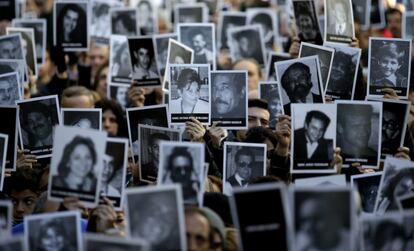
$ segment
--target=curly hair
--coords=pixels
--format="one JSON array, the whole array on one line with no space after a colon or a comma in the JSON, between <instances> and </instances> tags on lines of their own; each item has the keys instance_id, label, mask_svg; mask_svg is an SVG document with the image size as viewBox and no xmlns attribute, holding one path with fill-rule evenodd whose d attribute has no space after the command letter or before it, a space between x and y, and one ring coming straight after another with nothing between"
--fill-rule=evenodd
<instances>
[{"instance_id":1,"label":"curly hair","mask_svg":"<svg viewBox=\"0 0 414 251\"><path fill-rule=\"evenodd\" d=\"M76 42L81 42L82 44L86 43L87 37L83 35L87 34L86 33L86 27L87 21L85 12L79 5L70 3L72 4L65 4L58 14L57 23L58 30L59 29L61 29L60 32L57 32L59 37L59 41L63 41L64 32L63 31L63 20L65 16L68 11L72 11L78 13L79 15L76 25L76 26L70 34L69 34L71 41Z\"/></svg>"},{"instance_id":2,"label":"curly hair","mask_svg":"<svg viewBox=\"0 0 414 251\"><path fill-rule=\"evenodd\" d=\"M198 85L198 87L199 89L202 83L202 82L198 73L194 70L189 68L186 68L180 71L177 81L177 83L178 89L181 90L185 88L188 83L196 82Z\"/></svg>"}]
</instances>

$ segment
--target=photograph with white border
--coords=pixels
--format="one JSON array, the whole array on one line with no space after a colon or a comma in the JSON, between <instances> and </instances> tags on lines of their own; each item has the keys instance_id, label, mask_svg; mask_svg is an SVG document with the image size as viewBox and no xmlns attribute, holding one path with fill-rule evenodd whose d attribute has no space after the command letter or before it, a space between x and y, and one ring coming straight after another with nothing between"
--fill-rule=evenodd
<instances>
[{"instance_id":1,"label":"photograph with white border","mask_svg":"<svg viewBox=\"0 0 414 251\"><path fill-rule=\"evenodd\" d=\"M266 51L273 51L278 44L278 36L279 32L278 21L276 13L273 9L269 8L248 8L246 12L246 25L260 25L262 28L263 40L265 47Z\"/></svg>"},{"instance_id":2,"label":"photograph with white border","mask_svg":"<svg viewBox=\"0 0 414 251\"><path fill-rule=\"evenodd\" d=\"M246 19L247 21L246 13L242 12L225 11L221 11L220 13L219 11L219 17L217 33L218 49L219 51L223 50L227 50L229 49L228 40L228 29L232 27L242 27L246 25Z\"/></svg>"},{"instance_id":3,"label":"photograph with white border","mask_svg":"<svg viewBox=\"0 0 414 251\"><path fill-rule=\"evenodd\" d=\"M12 227L13 209L13 205L11 200L0 200L0 234L1 238L0 239L5 239L3 238L11 237L12 232L11 231ZM1 188L0 186L0 191L2 191ZM0 247L1 249L1 244Z\"/></svg>"},{"instance_id":4,"label":"photograph with white border","mask_svg":"<svg viewBox=\"0 0 414 251\"><path fill-rule=\"evenodd\" d=\"M294 183L295 187L314 187L323 186L323 187L327 186L346 187L347 185L346 176L343 174L338 174L334 175L326 175L314 177L307 178L303 178L295 179Z\"/></svg>"},{"instance_id":5,"label":"photograph with white border","mask_svg":"<svg viewBox=\"0 0 414 251\"><path fill-rule=\"evenodd\" d=\"M268 53L268 54L266 70L266 77L267 81L276 81L277 79L275 69L275 63L281 61L288 60L292 59L290 55L287 53L273 52Z\"/></svg>"},{"instance_id":6,"label":"photograph with white border","mask_svg":"<svg viewBox=\"0 0 414 251\"><path fill-rule=\"evenodd\" d=\"M169 38L173 39L177 41L179 36L175 33L168 33L166 34L157 34L153 36L154 38L154 43L157 55L156 57L157 59L157 63L159 70L161 76L164 77L165 75L166 66L168 61L168 56Z\"/></svg>"},{"instance_id":7,"label":"photograph with white border","mask_svg":"<svg viewBox=\"0 0 414 251\"><path fill-rule=\"evenodd\" d=\"M12 73L0 74L0 88L1 92L0 97L0 105L4 106L5 105L14 105L16 101L22 100L22 94L21 96L22 88L21 83L20 81L18 72L10 72Z\"/></svg>"},{"instance_id":8,"label":"photograph with white border","mask_svg":"<svg viewBox=\"0 0 414 251\"><path fill-rule=\"evenodd\" d=\"M111 35L122 35L128 37L139 36L140 33L138 25L138 11L136 8L120 7L118 8L111 8L110 11L111 24L110 27Z\"/></svg>"},{"instance_id":9,"label":"photograph with white border","mask_svg":"<svg viewBox=\"0 0 414 251\"><path fill-rule=\"evenodd\" d=\"M16 171L17 150L18 140L19 135L18 134L18 124L19 110L18 106L15 105L11 106L0 106L0 117L9 118L0 124L0 133L8 135L7 153L6 158L6 164L5 168L8 170Z\"/></svg>"},{"instance_id":10,"label":"photograph with white border","mask_svg":"<svg viewBox=\"0 0 414 251\"><path fill-rule=\"evenodd\" d=\"M28 67L31 71L34 76L37 77L38 73L37 55L36 52L35 46L36 46L35 42L34 29L32 28L23 28L11 27L7 27L6 30L7 34L19 34L21 35L21 39L24 56L26 63Z\"/></svg>"},{"instance_id":11,"label":"photograph with white border","mask_svg":"<svg viewBox=\"0 0 414 251\"><path fill-rule=\"evenodd\" d=\"M363 212L368 213L373 213L377 197L379 187L383 172L373 172L375 173L370 173L354 175L351 176L351 188L358 193L359 197L360 206Z\"/></svg>"},{"instance_id":12,"label":"photograph with white border","mask_svg":"<svg viewBox=\"0 0 414 251\"><path fill-rule=\"evenodd\" d=\"M327 42L343 43L350 44L355 36L355 32L353 14L352 0L324 0L325 20L325 26L324 31L325 34L324 41Z\"/></svg>"},{"instance_id":13,"label":"photograph with white border","mask_svg":"<svg viewBox=\"0 0 414 251\"><path fill-rule=\"evenodd\" d=\"M89 234L84 235L84 251L94 251L98 250L113 251L120 251L118 250L127 251L150 251L148 243L145 240L136 238L132 239L128 239L120 237L111 236L100 234L93 234L89 233Z\"/></svg>"},{"instance_id":14,"label":"photograph with white border","mask_svg":"<svg viewBox=\"0 0 414 251\"><path fill-rule=\"evenodd\" d=\"M62 125L67 126L80 127L78 128L101 130L102 126L102 108L61 108Z\"/></svg>"},{"instance_id":15,"label":"photograph with white border","mask_svg":"<svg viewBox=\"0 0 414 251\"><path fill-rule=\"evenodd\" d=\"M130 85L132 80L132 68L129 49L128 44L128 40L126 36L118 35L110 35L110 48L109 67L108 82L109 84L116 83L122 83Z\"/></svg>"}]
</instances>

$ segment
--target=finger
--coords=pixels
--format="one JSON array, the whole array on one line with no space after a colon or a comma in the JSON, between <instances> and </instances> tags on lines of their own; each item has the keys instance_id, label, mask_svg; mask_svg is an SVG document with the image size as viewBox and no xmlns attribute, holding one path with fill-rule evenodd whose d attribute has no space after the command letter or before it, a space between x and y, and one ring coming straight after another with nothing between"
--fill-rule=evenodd
<instances>
[{"instance_id":1,"label":"finger","mask_svg":"<svg viewBox=\"0 0 414 251\"><path fill-rule=\"evenodd\" d=\"M191 116L191 121L197 125L197 127L204 129L204 127L202 123L198 120L192 117Z\"/></svg>"},{"instance_id":2,"label":"finger","mask_svg":"<svg viewBox=\"0 0 414 251\"><path fill-rule=\"evenodd\" d=\"M407 154L409 154L410 150L408 147L406 147L402 146L404 147L399 147L398 150L399 152L403 152Z\"/></svg>"},{"instance_id":3,"label":"finger","mask_svg":"<svg viewBox=\"0 0 414 251\"><path fill-rule=\"evenodd\" d=\"M341 153L341 148L340 147L336 147L334 150L334 152L337 156L338 155Z\"/></svg>"},{"instance_id":4,"label":"finger","mask_svg":"<svg viewBox=\"0 0 414 251\"><path fill-rule=\"evenodd\" d=\"M113 207L113 204L111 200L106 197L103 198L103 199L106 205Z\"/></svg>"},{"instance_id":5,"label":"finger","mask_svg":"<svg viewBox=\"0 0 414 251\"><path fill-rule=\"evenodd\" d=\"M212 125L209 129L209 130L212 129L216 129L217 127L221 122L222 121L215 121L215 123L214 121Z\"/></svg>"}]
</instances>

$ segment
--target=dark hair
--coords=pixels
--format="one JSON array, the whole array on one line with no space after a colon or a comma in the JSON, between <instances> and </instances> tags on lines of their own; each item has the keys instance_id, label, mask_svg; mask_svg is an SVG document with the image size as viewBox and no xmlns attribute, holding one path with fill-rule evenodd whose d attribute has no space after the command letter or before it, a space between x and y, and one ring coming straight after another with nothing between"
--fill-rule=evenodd
<instances>
[{"instance_id":1,"label":"dark hair","mask_svg":"<svg viewBox=\"0 0 414 251\"><path fill-rule=\"evenodd\" d=\"M134 19L128 14L130 13L125 14L121 14L119 13L114 17L112 19L112 31L115 31L115 24L120 21L123 25L128 31L129 32L135 32L134 27L135 29L136 24Z\"/></svg>"},{"instance_id":2,"label":"dark hair","mask_svg":"<svg viewBox=\"0 0 414 251\"><path fill-rule=\"evenodd\" d=\"M178 157L183 157L188 159L190 163L191 168L193 171L193 160L192 156L186 147L175 147L170 155L169 154L168 160L168 164L167 168L170 172L173 166L173 161Z\"/></svg>"},{"instance_id":3,"label":"dark hair","mask_svg":"<svg viewBox=\"0 0 414 251\"><path fill-rule=\"evenodd\" d=\"M244 142L253 143L264 143L267 138L275 147L278 143L278 141L271 129L262 127L253 127L248 130L246 134L246 138L245 138Z\"/></svg>"},{"instance_id":4,"label":"dark hair","mask_svg":"<svg viewBox=\"0 0 414 251\"><path fill-rule=\"evenodd\" d=\"M79 145L85 145L89 150L91 154L92 158L93 165L95 165L97 160L97 155L93 141L88 137L79 136L75 136L68 144L66 144L64 148L62 157L58 165L57 169L60 176L66 177L71 171L71 170L67 168L67 164L69 163L69 160L75 148ZM90 169L90 173L94 172Z\"/></svg>"},{"instance_id":5,"label":"dark hair","mask_svg":"<svg viewBox=\"0 0 414 251\"><path fill-rule=\"evenodd\" d=\"M206 214L205 212L204 212L199 208L195 206L186 206L184 210L185 216L198 215L202 216L207 221L208 225L208 236L209 248L211 248L213 243L214 237L214 233L213 231L214 229L211 224L209 218ZM222 240L223 244L225 241L226 240Z\"/></svg>"},{"instance_id":6,"label":"dark hair","mask_svg":"<svg viewBox=\"0 0 414 251\"><path fill-rule=\"evenodd\" d=\"M249 148L243 147L239 149L235 154L235 161L238 162L238 161L241 155L242 156L248 156L253 159L251 160L254 161L254 157L251 154L251 150ZM236 164L237 166L237 162Z\"/></svg>"},{"instance_id":7,"label":"dark hair","mask_svg":"<svg viewBox=\"0 0 414 251\"><path fill-rule=\"evenodd\" d=\"M379 250L384 247L384 246L390 239L396 238L405 239L405 233L403 227L401 226L396 222L395 222L388 220L384 220L379 223L375 229L374 236L375 242L373 242L374 248L375 250ZM403 243L405 243L404 240Z\"/></svg>"},{"instance_id":8,"label":"dark hair","mask_svg":"<svg viewBox=\"0 0 414 251\"><path fill-rule=\"evenodd\" d=\"M114 136L126 138L128 137L126 122L124 116L122 108L116 101L105 98L102 99L95 103L95 107L97 108L101 108L103 113L108 110L112 111L116 118L116 121L118 125L118 131L117 135L114 135ZM113 135L108 135L111 136Z\"/></svg>"},{"instance_id":9,"label":"dark hair","mask_svg":"<svg viewBox=\"0 0 414 251\"><path fill-rule=\"evenodd\" d=\"M312 111L311 111L306 114L305 121L305 122L308 126L309 124L312 119L313 118L322 121L324 124L324 129L326 130L330 123L330 119L327 115L322 112L314 110Z\"/></svg>"},{"instance_id":10,"label":"dark hair","mask_svg":"<svg viewBox=\"0 0 414 251\"><path fill-rule=\"evenodd\" d=\"M291 81L290 80L290 72L292 72L296 70L301 71L304 75L305 73L306 78L310 80L311 76L310 69L306 64L300 62L296 62L288 67L283 74L281 80L282 87L285 89L288 89L288 86Z\"/></svg>"},{"instance_id":11,"label":"dark hair","mask_svg":"<svg viewBox=\"0 0 414 251\"><path fill-rule=\"evenodd\" d=\"M395 203L394 192L395 189L398 184L401 180L405 178L410 178L414 183L414 169L410 168L403 168L398 171L394 176L392 176L384 186L384 197L388 198L388 199L393 205Z\"/></svg>"},{"instance_id":12,"label":"dark hair","mask_svg":"<svg viewBox=\"0 0 414 251\"><path fill-rule=\"evenodd\" d=\"M49 229L53 229L56 231L56 235L64 237L63 239L65 243L65 245L68 244L68 239L69 237L65 227L62 223L64 223L56 219L52 219L45 222L40 222L39 225L40 225L38 229L35 233L35 236L31 236L31 241L29 242L35 245L35 246L33 250L37 250L42 251L45 249L42 247L42 243L41 239L45 236L46 231Z\"/></svg>"},{"instance_id":13,"label":"dark hair","mask_svg":"<svg viewBox=\"0 0 414 251\"><path fill-rule=\"evenodd\" d=\"M152 45L153 41L152 39L145 39L140 41L138 42L140 43L129 43L129 48L131 57L131 64L132 66L136 65L139 61L139 55L137 56L135 56L133 52L139 53L137 52L141 49L144 49L148 51L149 61L148 68L150 68L154 58L153 43Z\"/></svg>"},{"instance_id":14,"label":"dark hair","mask_svg":"<svg viewBox=\"0 0 414 251\"><path fill-rule=\"evenodd\" d=\"M12 172L11 176L4 179L4 192L10 196L12 191L20 192L25 190L29 190L35 193L40 193L40 178L42 174L41 170L24 167L20 167L22 168L17 168L15 172Z\"/></svg>"},{"instance_id":15,"label":"dark hair","mask_svg":"<svg viewBox=\"0 0 414 251\"><path fill-rule=\"evenodd\" d=\"M108 61L107 60L104 64L99 67L95 75L93 85L93 90L97 90L98 86L99 86L100 78L101 75L104 70L104 69L109 67ZM106 97L102 97L100 98L104 98Z\"/></svg>"},{"instance_id":16,"label":"dark hair","mask_svg":"<svg viewBox=\"0 0 414 251\"><path fill-rule=\"evenodd\" d=\"M50 118L51 116L50 110L49 106L40 102L35 102L28 105L23 108L25 109L20 109L20 112L22 117L24 121L27 121L28 119L28 115L32 113L38 113L42 114L45 118Z\"/></svg>"},{"instance_id":17,"label":"dark hair","mask_svg":"<svg viewBox=\"0 0 414 251\"><path fill-rule=\"evenodd\" d=\"M59 30L62 32L58 32L58 35L62 43L64 34L63 29L63 21L64 17L68 11L72 11L78 13L79 15L76 26L73 30L69 36L72 41L86 43L87 37L85 36L86 32L85 28L87 23L86 20L86 14L84 10L77 4L69 3L70 4L65 4L58 14L57 22L57 26L58 28L63 30Z\"/></svg>"},{"instance_id":18,"label":"dark hair","mask_svg":"<svg viewBox=\"0 0 414 251\"><path fill-rule=\"evenodd\" d=\"M164 140L169 141L170 139L168 135L161 133L153 133L149 136L149 140L148 142L149 146L150 146L154 145L156 140Z\"/></svg>"},{"instance_id":19,"label":"dark hair","mask_svg":"<svg viewBox=\"0 0 414 251\"><path fill-rule=\"evenodd\" d=\"M177 81L178 90L182 90L188 83L197 82L199 89L202 83L202 82L198 73L194 70L189 68L186 68L180 71Z\"/></svg>"},{"instance_id":20,"label":"dark hair","mask_svg":"<svg viewBox=\"0 0 414 251\"><path fill-rule=\"evenodd\" d=\"M262 99L249 99L248 102L248 106L249 108L254 107L263 109L268 110L268 102L266 100Z\"/></svg>"},{"instance_id":21,"label":"dark hair","mask_svg":"<svg viewBox=\"0 0 414 251\"><path fill-rule=\"evenodd\" d=\"M392 57L390 58L400 59L404 57L405 55L405 54L404 50L401 50L396 43L391 42L387 42L380 46L378 50L380 54L380 57ZM400 65L403 62L399 62ZM378 59L380 62L380 58Z\"/></svg>"},{"instance_id":22,"label":"dark hair","mask_svg":"<svg viewBox=\"0 0 414 251\"><path fill-rule=\"evenodd\" d=\"M109 5L105 3L101 3L101 4L95 6L95 8L93 9L95 16L99 17L105 14L108 14L110 9L110 6Z\"/></svg>"},{"instance_id":23,"label":"dark hair","mask_svg":"<svg viewBox=\"0 0 414 251\"><path fill-rule=\"evenodd\" d=\"M272 24L272 18L266 13L260 13L256 15L252 18L251 22L259 22L257 23L265 24L267 26ZM268 28L271 29L271 27Z\"/></svg>"}]
</instances>

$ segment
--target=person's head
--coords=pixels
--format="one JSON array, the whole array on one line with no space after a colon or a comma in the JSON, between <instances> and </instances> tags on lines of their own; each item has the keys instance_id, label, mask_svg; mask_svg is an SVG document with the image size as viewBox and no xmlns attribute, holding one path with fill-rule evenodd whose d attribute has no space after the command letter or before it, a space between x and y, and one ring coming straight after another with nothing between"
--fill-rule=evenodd
<instances>
[{"instance_id":1,"label":"person's head","mask_svg":"<svg viewBox=\"0 0 414 251\"><path fill-rule=\"evenodd\" d=\"M304 12L299 14L296 19L297 24L302 36L306 40L310 40L315 39L317 35L317 31L315 29L315 25L316 23L311 14L312 13L308 13L308 11L304 11Z\"/></svg>"},{"instance_id":2,"label":"person's head","mask_svg":"<svg viewBox=\"0 0 414 251\"><path fill-rule=\"evenodd\" d=\"M403 58L405 55L404 51L401 51L397 45L398 44L392 43L386 43L380 47L379 50L380 55L379 56L378 60L378 64L380 68L379 73L385 76L385 77L389 77L396 74L395 73L401 68Z\"/></svg>"},{"instance_id":3,"label":"person's head","mask_svg":"<svg viewBox=\"0 0 414 251\"><path fill-rule=\"evenodd\" d=\"M21 110L23 120L27 123L27 128L26 126L27 131L30 135L39 139L45 139L52 134L52 120L50 112L50 108L47 105L37 102L25 107L25 109Z\"/></svg>"},{"instance_id":4,"label":"person's head","mask_svg":"<svg viewBox=\"0 0 414 251\"><path fill-rule=\"evenodd\" d=\"M104 160L104 167L102 171L102 182L103 184L107 184L113 180L117 173L117 171L121 169L123 165L124 148L120 147L116 144L109 142L106 146L106 154Z\"/></svg>"},{"instance_id":5,"label":"person's head","mask_svg":"<svg viewBox=\"0 0 414 251\"><path fill-rule=\"evenodd\" d=\"M340 24L344 23L347 21L346 8L345 2L341 1L335 1L333 2L332 3L332 10L334 18L334 22Z\"/></svg>"},{"instance_id":6,"label":"person's head","mask_svg":"<svg viewBox=\"0 0 414 251\"><path fill-rule=\"evenodd\" d=\"M245 180L249 180L252 174L252 170L254 163L254 158L252 155L251 151L247 148L241 148L236 152L235 157L236 173L242 178Z\"/></svg>"},{"instance_id":7,"label":"person's head","mask_svg":"<svg viewBox=\"0 0 414 251\"><path fill-rule=\"evenodd\" d=\"M107 62L100 66L96 72L94 79L93 89L99 94L101 98L106 98L107 96L107 82L108 78L109 70L108 62Z\"/></svg>"},{"instance_id":8,"label":"person's head","mask_svg":"<svg viewBox=\"0 0 414 251\"><path fill-rule=\"evenodd\" d=\"M63 90L61 100L61 106L64 108L93 108L94 106L94 99L92 94L90 90L85 87L81 86L72 86Z\"/></svg>"},{"instance_id":9,"label":"person's head","mask_svg":"<svg viewBox=\"0 0 414 251\"><path fill-rule=\"evenodd\" d=\"M401 38L401 34L402 18L402 13L399 9L395 8L389 8L388 10L387 8L386 15L387 27L391 32L393 37L396 38Z\"/></svg>"},{"instance_id":10,"label":"person's head","mask_svg":"<svg viewBox=\"0 0 414 251\"><path fill-rule=\"evenodd\" d=\"M128 87L126 86L118 86L116 89L115 98L118 103L123 107L127 107L128 103Z\"/></svg>"},{"instance_id":11,"label":"person's head","mask_svg":"<svg viewBox=\"0 0 414 251\"><path fill-rule=\"evenodd\" d=\"M338 118L337 131L338 135L343 142L348 145L352 146L357 149L367 148L369 141L371 133L371 117L373 113L373 109L371 105L358 104L356 105L350 105L345 108L340 110L338 108ZM345 151L348 149L342 149Z\"/></svg>"},{"instance_id":12,"label":"person's head","mask_svg":"<svg viewBox=\"0 0 414 251\"><path fill-rule=\"evenodd\" d=\"M38 249L36 250L49 251L64 250L66 244L68 244L66 238L68 238L64 227L61 222L54 220L50 220L45 222L42 222L37 233L39 236L38 241Z\"/></svg>"},{"instance_id":13,"label":"person's head","mask_svg":"<svg viewBox=\"0 0 414 251\"><path fill-rule=\"evenodd\" d=\"M231 68L234 70L246 70L248 73L248 92L250 92L258 89L259 82L262 78L262 73L261 68L257 61L253 59L243 59L234 63L233 67Z\"/></svg>"},{"instance_id":14,"label":"person's head","mask_svg":"<svg viewBox=\"0 0 414 251\"><path fill-rule=\"evenodd\" d=\"M269 111L272 116L277 118L279 116L283 114L283 107L280 99L279 98L279 93L277 89L273 89L266 93L266 94L268 102L268 107Z\"/></svg>"},{"instance_id":15,"label":"person's head","mask_svg":"<svg viewBox=\"0 0 414 251\"><path fill-rule=\"evenodd\" d=\"M193 103L195 104L198 100L200 93L200 89L202 84L202 80L201 80L199 75L195 70L187 68L184 68L179 74L177 81L178 92L182 98L182 100L189 103Z\"/></svg>"},{"instance_id":16,"label":"person's head","mask_svg":"<svg viewBox=\"0 0 414 251\"><path fill-rule=\"evenodd\" d=\"M248 129L256 127L268 127L269 125L270 114L268 110L268 104L265 100L259 99L252 99L248 101Z\"/></svg>"},{"instance_id":17,"label":"person's head","mask_svg":"<svg viewBox=\"0 0 414 251\"><path fill-rule=\"evenodd\" d=\"M392 140L397 138L399 136L401 128L400 124L398 123L399 121L398 115L397 111L394 111L385 109L383 112L382 127L382 141Z\"/></svg>"},{"instance_id":18,"label":"person's head","mask_svg":"<svg viewBox=\"0 0 414 251\"><path fill-rule=\"evenodd\" d=\"M312 142L316 142L322 138L324 138L323 137L330 122L330 118L325 114L319 111L311 111L306 114L305 120L304 127L306 131L307 138Z\"/></svg>"},{"instance_id":19,"label":"person's head","mask_svg":"<svg viewBox=\"0 0 414 251\"><path fill-rule=\"evenodd\" d=\"M0 58L7 59L16 59L19 53L18 52L18 46L15 44L14 44L12 40L3 40L5 41L1 41L0 48Z\"/></svg>"},{"instance_id":20,"label":"person's head","mask_svg":"<svg viewBox=\"0 0 414 251\"><path fill-rule=\"evenodd\" d=\"M188 180L190 180L193 170L193 159L189 151L184 147L175 147L172 152L168 158L168 167L170 174L171 179L173 182L177 182L179 183L184 182L188 182Z\"/></svg>"},{"instance_id":21,"label":"person's head","mask_svg":"<svg viewBox=\"0 0 414 251\"><path fill-rule=\"evenodd\" d=\"M335 51L335 64L332 64L330 77L333 81L331 82L336 83L344 83L342 82L349 79L349 73L351 73L351 70L353 66L352 58L348 56L348 55L341 51Z\"/></svg>"},{"instance_id":22,"label":"person's head","mask_svg":"<svg viewBox=\"0 0 414 251\"><path fill-rule=\"evenodd\" d=\"M137 66L138 68L142 68L148 70L151 66L152 61L153 57L153 51L148 48L149 47L140 46L137 50L133 51L135 58L133 58L132 63L132 64Z\"/></svg>"},{"instance_id":23,"label":"person's head","mask_svg":"<svg viewBox=\"0 0 414 251\"><path fill-rule=\"evenodd\" d=\"M386 182L383 189L384 193L384 196L387 197L394 209L397 204L397 201L398 197L414 192L414 169L410 168L404 168L399 170L398 171L398 172L391 177L387 183Z\"/></svg>"},{"instance_id":24,"label":"person's head","mask_svg":"<svg viewBox=\"0 0 414 251\"><path fill-rule=\"evenodd\" d=\"M112 137L116 136L121 137L126 135L126 127L123 113L122 108L118 103L113 100L108 99L104 98L96 102L96 108L102 108L102 125L103 129L108 133L108 136Z\"/></svg>"},{"instance_id":25,"label":"person's head","mask_svg":"<svg viewBox=\"0 0 414 251\"><path fill-rule=\"evenodd\" d=\"M245 97L245 91L243 85L237 82L237 77L233 75L227 74L217 74L212 80L214 87L212 95L212 103L216 111L219 115L223 115L231 112L240 105L241 97ZM242 88L242 90L239 89Z\"/></svg>"},{"instance_id":26,"label":"person's head","mask_svg":"<svg viewBox=\"0 0 414 251\"><path fill-rule=\"evenodd\" d=\"M153 11L151 5L149 1L145 0L141 0L137 6L139 13L138 17L141 25L144 25L152 21L151 19Z\"/></svg>"},{"instance_id":27,"label":"person's head","mask_svg":"<svg viewBox=\"0 0 414 251\"><path fill-rule=\"evenodd\" d=\"M306 64L300 62L296 62L288 67L283 74L281 80L281 84L286 93L289 98L291 103L305 103L306 98L309 94L312 88L311 74L310 69Z\"/></svg>"},{"instance_id":28,"label":"person's head","mask_svg":"<svg viewBox=\"0 0 414 251\"><path fill-rule=\"evenodd\" d=\"M100 45L95 43L91 43L91 44L88 55L90 61L91 69L92 76L95 76L99 68L108 63L109 54L109 50L108 46L104 45Z\"/></svg>"},{"instance_id":29,"label":"person's head","mask_svg":"<svg viewBox=\"0 0 414 251\"><path fill-rule=\"evenodd\" d=\"M0 103L4 105L14 105L14 102L18 96L17 90L18 92L16 79L13 74L10 76L0 78Z\"/></svg>"},{"instance_id":30,"label":"person's head","mask_svg":"<svg viewBox=\"0 0 414 251\"><path fill-rule=\"evenodd\" d=\"M205 36L202 31L198 30L195 30L191 35L192 48L194 49L195 53L200 53L205 47L206 49L207 43L205 39Z\"/></svg>"},{"instance_id":31,"label":"person's head","mask_svg":"<svg viewBox=\"0 0 414 251\"><path fill-rule=\"evenodd\" d=\"M242 57L247 57L245 58L252 56L252 52L255 52L256 48L257 45L254 44L250 42L252 38L251 39L252 34L250 30L244 30L235 34L235 40L237 41L238 47L239 52Z\"/></svg>"},{"instance_id":32,"label":"person's head","mask_svg":"<svg viewBox=\"0 0 414 251\"><path fill-rule=\"evenodd\" d=\"M187 243L187 247L189 251L210 251L212 240L212 229L209 221L207 217L204 212L200 209L196 207L185 207L185 219L186 229Z\"/></svg>"},{"instance_id":33,"label":"person's head","mask_svg":"<svg viewBox=\"0 0 414 251\"><path fill-rule=\"evenodd\" d=\"M97 161L97 156L94 144L90 138L81 136L76 136L64 147L63 154L60 162L57 169L59 174L64 177L68 177L68 175L72 175L83 179L92 174L95 165Z\"/></svg>"},{"instance_id":34,"label":"person's head","mask_svg":"<svg viewBox=\"0 0 414 251\"><path fill-rule=\"evenodd\" d=\"M168 135L161 133L154 133L149 136L148 148L147 149L148 153L152 160L155 165L153 166L158 167L159 155L159 146L160 142L164 140L166 141L170 141L170 139Z\"/></svg>"}]
</instances>

